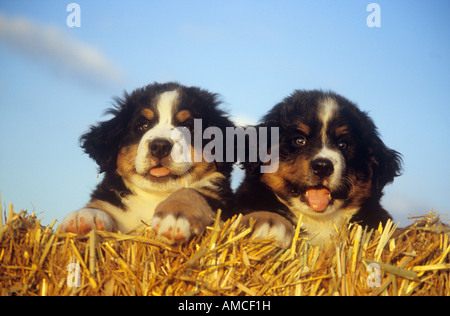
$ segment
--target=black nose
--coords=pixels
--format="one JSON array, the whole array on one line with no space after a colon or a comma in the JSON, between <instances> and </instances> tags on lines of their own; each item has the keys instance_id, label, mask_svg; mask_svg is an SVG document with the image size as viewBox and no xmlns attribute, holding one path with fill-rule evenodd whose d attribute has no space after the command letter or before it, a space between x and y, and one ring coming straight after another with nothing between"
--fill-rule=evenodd
<instances>
[{"instance_id":1,"label":"black nose","mask_svg":"<svg viewBox=\"0 0 450 316\"><path fill-rule=\"evenodd\" d=\"M323 178L329 176L334 172L334 168L333 164L330 160L322 158L315 159L317 160L312 161L311 166L312 169L314 174L321 178Z\"/></svg>"},{"instance_id":2,"label":"black nose","mask_svg":"<svg viewBox=\"0 0 450 316\"><path fill-rule=\"evenodd\" d=\"M173 145L172 144L169 140L161 138L160 138L153 140L150 145L150 151L152 155L160 159L166 157L171 151Z\"/></svg>"}]
</instances>

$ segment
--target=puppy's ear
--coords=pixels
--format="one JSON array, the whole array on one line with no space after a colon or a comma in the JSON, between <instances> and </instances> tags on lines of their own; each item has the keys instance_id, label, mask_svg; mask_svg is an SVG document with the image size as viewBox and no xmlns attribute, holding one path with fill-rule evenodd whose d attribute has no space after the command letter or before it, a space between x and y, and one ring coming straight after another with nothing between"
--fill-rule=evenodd
<instances>
[{"instance_id":1,"label":"puppy's ear","mask_svg":"<svg viewBox=\"0 0 450 316\"><path fill-rule=\"evenodd\" d=\"M89 156L96 161L99 167L99 172L102 173L106 171L112 171L116 169L117 156L121 145L121 142L125 132L127 124L123 117L124 113L114 110L107 112L115 115L115 117L108 121L102 122L95 126L91 126L90 131L80 137L80 145Z\"/></svg>"},{"instance_id":2,"label":"puppy's ear","mask_svg":"<svg viewBox=\"0 0 450 316\"><path fill-rule=\"evenodd\" d=\"M245 171L247 177L256 176L259 172L259 168L261 164L258 153L258 145L259 131L257 127L255 130L256 136L255 138L254 134L251 140L249 135L245 135L245 148L240 147L236 147L236 153L244 153L245 157L243 161L240 161L243 159L239 159L239 167ZM249 126L245 126L247 127L242 128L249 128ZM256 160L255 157L254 153L256 153Z\"/></svg>"},{"instance_id":3,"label":"puppy's ear","mask_svg":"<svg viewBox=\"0 0 450 316\"><path fill-rule=\"evenodd\" d=\"M191 87L187 88L183 88L180 92L182 94L182 98L186 96L182 102L188 104L192 102L197 104L192 106L196 112L194 116L202 119L202 136L206 129L211 127L220 129L223 137L221 146L222 146L223 161L218 161L214 160L217 170L227 176L227 177L231 175L232 170L235 159L229 159L228 156L235 152L234 147L230 146L231 142L227 138L227 128L234 128L235 124L231 120L226 110L221 109L221 105L222 103L219 95L196 87ZM203 139L203 149L210 141ZM215 148L216 151L219 148Z\"/></svg>"},{"instance_id":4,"label":"puppy's ear","mask_svg":"<svg viewBox=\"0 0 450 316\"><path fill-rule=\"evenodd\" d=\"M266 142L265 147L263 146L266 150L270 150L270 144L269 140L271 139L270 128L267 128L266 124L258 124L260 125L248 126L242 127L245 129L252 129L255 133L247 134L245 138L245 149L237 148L238 152L239 151L245 152L245 157L244 161L240 161L239 165L241 169L245 170L246 176L249 177L258 177L261 173L261 166L263 162L261 161L260 150L261 142L262 140ZM265 127L267 132L265 135L267 137L261 137L260 133L261 127Z\"/></svg>"},{"instance_id":5,"label":"puppy's ear","mask_svg":"<svg viewBox=\"0 0 450 316\"><path fill-rule=\"evenodd\" d=\"M394 178L401 175L402 165L402 159L400 154L396 151L387 147L379 137L378 135L373 138L374 142L372 148L373 174L374 188L381 192L384 186L394 181Z\"/></svg>"}]
</instances>

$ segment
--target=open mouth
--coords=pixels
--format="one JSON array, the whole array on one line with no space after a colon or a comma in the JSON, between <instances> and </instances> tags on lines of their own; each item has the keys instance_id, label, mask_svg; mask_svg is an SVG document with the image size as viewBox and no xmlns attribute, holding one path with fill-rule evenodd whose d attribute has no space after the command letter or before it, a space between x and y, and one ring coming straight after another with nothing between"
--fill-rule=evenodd
<instances>
[{"instance_id":1,"label":"open mouth","mask_svg":"<svg viewBox=\"0 0 450 316\"><path fill-rule=\"evenodd\" d=\"M325 210L332 202L332 198L331 193L325 186L317 186L308 188L302 198L303 202L308 202L309 206L316 212L321 212Z\"/></svg>"},{"instance_id":2,"label":"open mouth","mask_svg":"<svg viewBox=\"0 0 450 316\"><path fill-rule=\"evenodd\" d=\"M151 176L153 176L157 178L160 178L165 177L171 174L171 172L168 168L161 165L159 165L152 168L151 168L149 172Z\"/></svg>"},{"instance_id":3,"label":"open mouth","mask_svg":"<svg viewBox=\"0 0 450 316\"><path fill-rule=\"evenodd\" d=\"M151 168L146 175L149 180L160 182L158 181L165 181L171 179L175 180L180 178L194 171L194 166L190 166L189 168L178 168L175 166L170 167L170 169L167 167L161 164L157 164L157 165Z\"/></svg>"}]
</instances>

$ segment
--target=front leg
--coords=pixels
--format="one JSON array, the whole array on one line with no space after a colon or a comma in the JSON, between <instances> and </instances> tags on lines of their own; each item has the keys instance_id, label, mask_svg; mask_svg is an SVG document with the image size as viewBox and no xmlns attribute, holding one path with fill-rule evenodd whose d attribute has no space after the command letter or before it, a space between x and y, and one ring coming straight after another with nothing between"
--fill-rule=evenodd
<instances>
[{"instance_id":1,"label":"front leg","mask_svg":"<svg viewBox=\"0 0 450 316\"><path fill-rule=\"evenodd\" d=\"M154 216L152 222L152 229L160 236L164 236L169 240L176 243L182 243L187 241L194 235L198 235L209 225L215 221L215 214L205 198L197 191L193 189L180 189L163 201L156 207Z\"/></svg>"}]
</instances>

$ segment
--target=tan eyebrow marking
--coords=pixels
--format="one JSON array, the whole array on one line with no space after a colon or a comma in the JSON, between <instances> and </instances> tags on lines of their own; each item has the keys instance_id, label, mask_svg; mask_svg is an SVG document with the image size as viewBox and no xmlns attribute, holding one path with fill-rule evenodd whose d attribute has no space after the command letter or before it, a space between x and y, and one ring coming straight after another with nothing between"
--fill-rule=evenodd
<instances>
[{"instance_id":1,"label":"tan eyebrow marking","mask_svg":"<svg viewBox=\"0 0 450 316\"><path fill-rule=\"evenodd\" d=\"M151 110L147 108L146 108L141 111L141 114L150 121L154 118L154 112Z\"/></svg>"},{"instance_id":2,"label":"tan eyebrow marking","mask_svg":"<svg viewBox=\"0 0 450 316\"><path fill-rule=\"evenodd\" d=\"M305 134L307 136L309 136L310 132L310 130L309 126L306 125L300 122L299 124L298 122L297 129L299 130Z\"/></svg>"},{"instance_id":3,"label":"tan eyebrow marking","mask_svg":"<svg viewBox=\"0 0 450 316\"><path fill-rule=\"evenodd\" d=\"M338 127L335 132L336 133L336 137L340 137L341 136L349 133L349 130L348 125L343 125L345 126Z\"/></svg>"},{"instance_id":4,"label":"tan eyebrow marking","mask_svg":"<svg viewBox=\"0 0 450 316\"><path fill-rule=\"evenodd\" d=\"M176 119L181 123L182 123L189 119L190 118L192 118L192 114L187 110L182 110L176 115Z\"/></svg>"}]
</instances>

